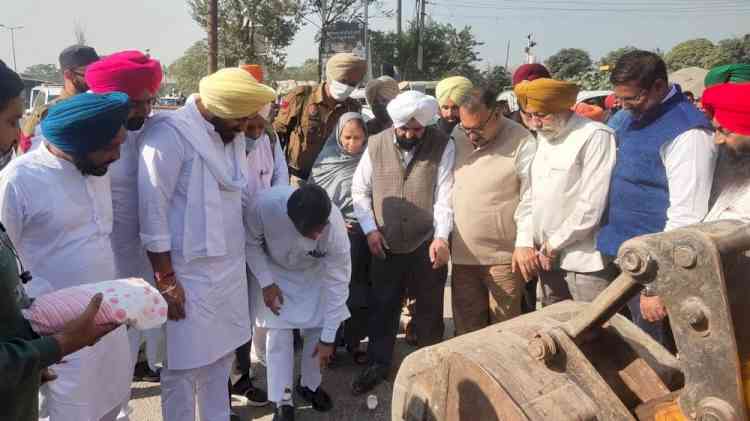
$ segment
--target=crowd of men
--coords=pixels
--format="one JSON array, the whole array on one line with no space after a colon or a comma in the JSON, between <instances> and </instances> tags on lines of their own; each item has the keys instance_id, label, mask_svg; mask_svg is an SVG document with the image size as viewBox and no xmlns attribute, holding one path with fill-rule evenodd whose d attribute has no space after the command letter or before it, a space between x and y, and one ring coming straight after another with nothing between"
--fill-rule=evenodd
<instances>
[{"instance_id":1,"label":"crowd of men","mask_svg":"<svg viewBox=\"0 0 750 421\"><path fill-rule=\"evenodd\" d=\"M130 382L144 341L151 369L159 369L163 416L166 421L232 420L231 393L245 395L252 405L274 404L274 421L294 420L294 395L321 412L333 408L333 398L321 387L322 369L339 359L335 349L342 344L362 370L352 381L352 393L365 394L393 374L395 343L405 302L412 316L406 339L416 346L430 346L444 340L443 303L449 263L456 336L520 315L522 311L564 300L591 301L619 275L614 259L622 242L634 237L716 219L750 219L750 65L723 66L710 72L699 110L678 85L669 83L665 64L658 55L641 50L624 54L610 74L614 92L606 113L576 106L577 85L552 78L541 64L520 66L512 80L520 111L512 116L498 105L498 93L456 75L439 82L435 97L416 91L399 92L398 82L386 76L367 82L365 95L374 117L366 118L351 94L366 75L366 62L351 54L336 54L326 64L326 80L317 86L296 88L275 106L276 92L264 84L262 68L254 65L223 69L200 80L199 90L178 110L152 113L163 75L160 62L136 50L99 57L91 47L73 46L59 56L66 86L60 99L34 110L21 127L23 82L0 62L0 145L4 166L0 175L0 383L1 420L101 421L129 419ZM35 297L71 286L136 276L152 282L169 304L165 328L146 332L93 322L102 298L97 295L83 314L54 336L39 337L19 312ZM648 287L628 305L631 319L667 348L674 349L662 301ZM253 383L251 351L268 372L266 388ZM296 334L301 341L301 374L294 376Z\"/></svg>"}]
</instances>

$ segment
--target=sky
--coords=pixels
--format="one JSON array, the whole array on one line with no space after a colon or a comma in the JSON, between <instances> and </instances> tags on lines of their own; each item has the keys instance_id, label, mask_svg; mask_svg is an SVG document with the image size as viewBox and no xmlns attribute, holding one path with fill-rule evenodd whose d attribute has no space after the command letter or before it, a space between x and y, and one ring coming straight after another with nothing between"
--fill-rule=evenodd
<instances>
[{"instance_id":1,"label":"sky","mask_svg":"<svg viewBox=\"0 0 750 421\"><path fill-rule=\"evenodd\" d=\"M630 45L645 49L659 48L666 51L681 41L701 37L716 41L750 32L750 0L500 0L429 0L425 9L430 19L460 27L471 26L476 38L485 44L478 49L482 60L481 66L505 64L507 44L510 40L510 65L517 65L522 61L526 34L533 33L538 45L533 51L541 61L563 48L583 48L595 59L618 47ZM205 36L204 30L192 20L185 0L0 0L0 24L24 27L15 33L17 67L20 72L31 64L55 63L60 50L75 42L74 29L76 24L83 27L88 43L104 54L125 49L150 50L153 56L168 64L179 58L191 44ZM297 35L288 50L287 64L297 65L317 54L313 39L318 28L308 23ZM371 13L371 27L380 30L395 30L395 17L386 17L376 8ZM12 66L10 34L0 28L0 58ZM414 17L415 1L403 0L403 26ZM385 8L395 10L397 0L381 0Z\"/></svg>"}]
</instances>

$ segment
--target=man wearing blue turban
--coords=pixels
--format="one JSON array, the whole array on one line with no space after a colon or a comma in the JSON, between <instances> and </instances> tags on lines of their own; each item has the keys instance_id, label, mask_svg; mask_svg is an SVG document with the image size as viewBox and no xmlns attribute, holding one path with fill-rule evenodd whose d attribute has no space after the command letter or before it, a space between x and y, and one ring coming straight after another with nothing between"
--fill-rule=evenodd
<instances>
[{"instance_id":1,"label":"man wearing blue turban","mask_svg":"<svg viewBox=\"0 0 750 421\"><path fill-rule=\"evenodd\" d=\"M108 166L119 158L119 150L126 133L124 125L129 113L128 96L122 93L99 95L86 93L68 98L51 107L41 126L45 140L41 146L13 161L0 173L0 217L24 264L35 275L25 288L32 297L60 289L112 279L116 277L111 238L113 208ZM52 367L58 376L57 380L44 385L40 392L45 403L39 419L58 420L102 421L115 420L122 403L128 398L131 378L129 344L125 327L118 327L93 346L66 357L66 362Z\"/></svg>"}]
</instances>

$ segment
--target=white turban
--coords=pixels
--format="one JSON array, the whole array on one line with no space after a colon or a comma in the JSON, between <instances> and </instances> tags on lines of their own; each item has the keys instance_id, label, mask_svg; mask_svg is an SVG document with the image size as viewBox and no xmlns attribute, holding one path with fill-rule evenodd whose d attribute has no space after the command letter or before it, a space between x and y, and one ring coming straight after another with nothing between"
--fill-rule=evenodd
<instances>
[{"instance_id":1,"label":"white turban","mask_svg":"<svg viewBox=\"0 0 750 421\"><path fill-rule=\"evenodd\" d=\"M394 127L398 128L407 124L413 117L420 125L425 126L432 122L439 112L439 106L437 100L433 97L422 93L418 91L407 91L396 96L387 106L387 111L393 122Z\"/></svg>"}]
</instances>

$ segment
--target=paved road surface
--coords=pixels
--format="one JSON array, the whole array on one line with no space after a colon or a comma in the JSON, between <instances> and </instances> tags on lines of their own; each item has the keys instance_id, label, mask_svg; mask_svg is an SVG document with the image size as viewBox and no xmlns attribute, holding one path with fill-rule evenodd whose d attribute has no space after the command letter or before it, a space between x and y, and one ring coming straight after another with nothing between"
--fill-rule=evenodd
<instances>
[{"instance_id":1,"label":"paved road surface","mask_svg":"<svg viewBox=\"0 0 750 421\"><path fill-rule=\"evenodd\" d=\"M388 381L381 384L373 392L378 398L379 406L373 412L367 408L365 403L367 395L354 397L350 391L350 384L355 375L361 370L360 366L355 365L346 352L340 349L338 362L336 367L325 371L323 377L323 387L334 399L334 409L327 413L319 413L295 397L297 409L296 421L390 421L390 404L392 389L392 382L395 378L395 371ZM162 421L159 384L154 383L133 383L131 404L133 409L130 421ZM235 400L234 407L245 421L253 420L272 421L272 404L262 408L253 408L245 405L244 402ZM452 312L448 285L445 290L446 339L453 335ZM416 349L405 343L402 334L396 342L396 360L398 364L407 355ZM256 384L265 385L265 372L260 365L254 364L258 369Z\"/></svg>"}]
</instances>

